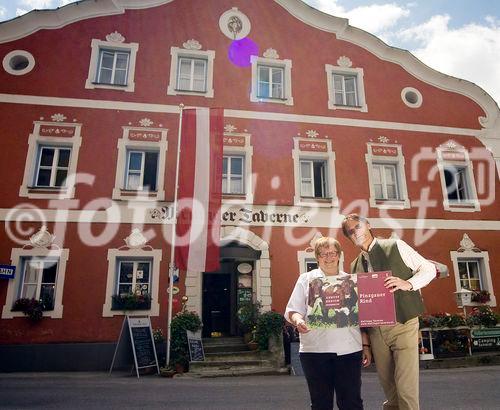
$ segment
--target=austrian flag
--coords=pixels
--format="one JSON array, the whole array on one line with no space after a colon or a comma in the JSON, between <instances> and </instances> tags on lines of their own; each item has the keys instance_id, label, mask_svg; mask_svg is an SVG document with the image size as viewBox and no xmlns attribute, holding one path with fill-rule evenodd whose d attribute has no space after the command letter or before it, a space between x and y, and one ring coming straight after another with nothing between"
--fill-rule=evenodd
<instances>
[{"instance_id":1,"label":"austrian flag","mask_svg":"<svg viewBox=\"0 0 500 410\"><path fill-rule=\"evenodd\" d=\"M216 270L219 266L220 218L220 210L222 191L223 114L223 109L194 108L183 110L181 128L180 162L179 167L178 206L176 234L175 264L179 269L202 272Z\"/></svg>"}]
</instances>

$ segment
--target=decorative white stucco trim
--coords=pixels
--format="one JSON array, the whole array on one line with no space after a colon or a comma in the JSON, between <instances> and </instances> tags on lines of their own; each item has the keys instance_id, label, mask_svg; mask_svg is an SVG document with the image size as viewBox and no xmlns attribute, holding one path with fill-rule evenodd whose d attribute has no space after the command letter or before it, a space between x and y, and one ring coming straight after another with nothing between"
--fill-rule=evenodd
<instances>
[{"instance_id":1,"label":"decorative white stucco trim","mask_svg":"<svg viewBox=\"0 0 500 410\"><path fill-rule=\"evenodd\" d=\"M5 55L3 59L3 67L6 72L12 75L18 76L26 74L33 70L35 66L35 60L32 54L24 50L13 50ZM12 61L19 58L25 58L28 62L27 66L21 69L15 69L12 65Z\"/></svg>"},{"instance_id":2,"label":"decorative white stucco trim","mask_svg":"<svg viewBox=\"0 0 500 410\"><path fill-rule=\"evenodd\" d=\"M62 302L67 262L69 258L69 249L59 249L37 248L28 249L20 248L13 248L11 252L11 265L16 266L16 274L14 279L9 280L6 299L2 311L2 319L10 319L16 317L24 317L24 312L11 311L14 302L19 296L19 292L22 282L23 276L22 267L24 258L36 257L53 259L58 261L56 280L56 287L54 305L54 309L49 311L44 311L42 316L56 319L63 318L63 306Z\"/></svg>"},{"instance_id":3,"label":"decorative white stucco trim","mask_svg":"<svg viewBox=\"0 0 500 410\"><path fill-rule=\"evenodd\" d=\"M105 300L102 313L103 317L110 317L128 314L129 312L117 310L112 310L112 296L116 288L117 270L117 263L120 258L130 258L135 259L140 258L152 260L151 277L151 308L147 310L134 310L133 313L139 315L159 316L160 307L159 296L160 263L162 259L162 249L145 250L141 249L130 249L126 250L114 249L109 249L107 255L108 265Z\"/></svg>"}]
</instances>

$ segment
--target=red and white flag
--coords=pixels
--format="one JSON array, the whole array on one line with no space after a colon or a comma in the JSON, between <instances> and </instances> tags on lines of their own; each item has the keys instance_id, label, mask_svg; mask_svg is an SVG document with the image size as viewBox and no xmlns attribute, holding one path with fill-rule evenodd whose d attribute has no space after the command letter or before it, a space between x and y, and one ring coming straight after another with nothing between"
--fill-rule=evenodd
<instances>
[{"instance_id":1,"label":"red and white flag","mask_svg":"<svg viewBox=\"0 0 500 410\"><path fill-rule=\"evenodd\" d=\"M196 108L183 110L181 129L181 139L179 173L178 204L178 216L176 228L176 236L175 263L178 269L203 272L216 270L219 266L220 220L220 210L222 191L223 123L223 109Z\"/></svg>"}]
</instances>

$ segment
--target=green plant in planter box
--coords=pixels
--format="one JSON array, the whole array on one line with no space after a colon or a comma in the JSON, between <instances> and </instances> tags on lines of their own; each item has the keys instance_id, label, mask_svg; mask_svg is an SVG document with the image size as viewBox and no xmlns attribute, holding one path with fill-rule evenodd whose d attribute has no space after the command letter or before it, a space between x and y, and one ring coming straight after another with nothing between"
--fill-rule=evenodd
<instances>
[{"instance_id":1,"label":"green plant in planter box","mask_svg":"<svg viewBox=\"0 0 500 410\"><path fill-rule=\"evenodd\" d=\"M151 308L151 298L148 293L140 294L128 293L130 294L118 294L112 296L112 310L146 310Z\"/></svg>"},{"instance_id":2,"label":"green plant in planter box","mask_svg":"<svg viewBox=\"0 0 500 410\"><path fill-rule=\"evenodd\" d=\"M180 365L184 367L184 369L188 369L189 359L189 351L187 339L186 330L195 332L201 329L202 325L201 319L195 312L181 311L174 316L171 323L171 346L170 344L171 362L172 365Z\"/></svg>"},{"instance_id":3,"label":"green plant in planter box","mask_svg":"<svg viewBox=\"0 0 500 410\"><path fill-rule=\"evenodd\" d=\"M494 327L497 323L497 318L495 314L489 306L481 306L473 308L471 313L467 316L467 323L470 327L475 326Z\"/></svg>"},{"instance_id":4,"label":"green plant in planter box","mask_svg":"<svg viewBox=\"0 0 500 410\"><path fill-rule=\"evenodd\" d=\"M21 311L34 323L39 322L43 317L44 305L42 301L37 300L33 298L32 299L26 298L20 298L15 301L12 310L15 311Z\"/></svg>"},{"instance_id":5,"label":"green plant in planter box","mask_svg":"<svg viewBox=\"0 0 500 410\"><path fill-rule=\"evenodd\" d=\"M248 333L253 331L256 325L258 318L260 314L261 304L260 302L249 302L245 302L239 305L239 308L237 313L238 321L238 327L242 333Z\"/></svg>"},{"instance_id":6,"label":"green plant in planter box","mask_svg":"<svg viewBox=\"0 0 500 410\"><path fill-rule=\"evenodd\" d=\"M279 336L282 332L284 324L284 319L282 315L273 311L269 311L262 314L257 320L256 338L259 345L259 350L267 350L268 348L269 338L272 336Z\"/></svg>"}]
</instances>

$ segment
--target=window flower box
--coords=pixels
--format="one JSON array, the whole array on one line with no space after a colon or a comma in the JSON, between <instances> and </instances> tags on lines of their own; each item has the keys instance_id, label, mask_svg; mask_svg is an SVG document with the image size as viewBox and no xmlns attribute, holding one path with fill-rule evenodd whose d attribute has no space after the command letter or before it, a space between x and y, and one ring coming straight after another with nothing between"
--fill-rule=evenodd
<instances>
[{"instance_id":1,"label":"window flower box","mask_svg":"<svg viewBox=\"0 0 500 410\"><path fill-rule=\"evenodd\" d=\"M125 310L123 311L132 310L149 310L151 307L151 299L150 295L146 293L147 294L130 294L112 295L112 305L111 310Z\"/></svg>"}]
</instances>

